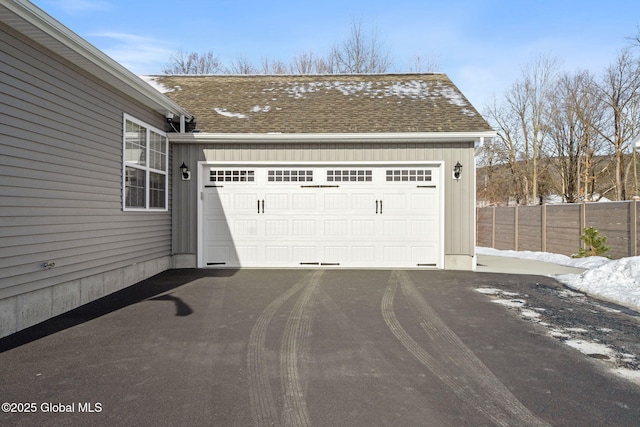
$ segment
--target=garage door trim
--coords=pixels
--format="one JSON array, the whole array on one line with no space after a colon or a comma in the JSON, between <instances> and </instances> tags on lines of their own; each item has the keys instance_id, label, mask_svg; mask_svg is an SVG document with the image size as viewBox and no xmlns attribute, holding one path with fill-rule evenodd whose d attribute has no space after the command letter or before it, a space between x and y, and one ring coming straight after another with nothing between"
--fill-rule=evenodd
<instances>
[{"instance_id":1,"label":"garage door trim","mask_svg":"<svg viewBox=\"0 0 640 427\"><path fill-rule=\"evenodd\" d=\"M439 161L202 161L198 163L197 177L198 181L197 216L197 226L198 268L213 267L213 265L207 265L205 257L204 214L203 210L204 206L205 189L213 187L224 187L224 178L220 178L220 182L209 182L209 172L212 167L218 167L222 169L237 168L241 171L256 168L264 169L269 167L280 168L329 168L342 169L355 168L360 169L369 167L379 169L386 167L392 168L405 167L413 168L418 167L432 168L437 178L433 181L437 182L438 212L437 259L434 264L416 265L416 268L424 267L443 268L444 264L444 223L445 219L444 212L445 203L444 198L444 161ZM417 188L434 188L429 182L415 182ZM324 186L339 186L341 182L327 182ZM314 183L299 182L300 186L309 185L318 185ZM223 267L225 264L219 264L215 267Z\"/></svg>"}]
</instances>

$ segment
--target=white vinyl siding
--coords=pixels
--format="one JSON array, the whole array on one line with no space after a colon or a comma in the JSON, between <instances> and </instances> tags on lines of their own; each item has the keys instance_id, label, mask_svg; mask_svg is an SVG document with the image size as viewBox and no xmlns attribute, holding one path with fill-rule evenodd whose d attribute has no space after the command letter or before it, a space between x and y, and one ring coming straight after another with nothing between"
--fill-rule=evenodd
<instances>
[{"instance_id":1,"label":"white vinyl siding","mask_svg":"<svg viewBox=\"0 0 640 427\"><path fill-rule=\"evenodd\" d=\"M164 133L124 113L123 140L123 157L124 161L123 170L123 210L167 210L168 202L168 139Z\"/></svg>"}]
</instances>

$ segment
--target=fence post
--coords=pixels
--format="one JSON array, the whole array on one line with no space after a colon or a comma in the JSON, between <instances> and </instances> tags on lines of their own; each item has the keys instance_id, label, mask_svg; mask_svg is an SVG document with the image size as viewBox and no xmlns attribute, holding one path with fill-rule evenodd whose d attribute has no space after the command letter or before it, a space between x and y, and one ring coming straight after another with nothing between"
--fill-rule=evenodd
<instances>
[{"instance_id":1,"label":"fence post","mask_svg":"<svg viewBox=\"0 0 640 427\"><path fill-rule=\"evenodd\" d=\"M584 202L580 204L579 215L579 228L578 232L579 236L582 236L583 232L583 231L586 227L586 202ZM585 243L581 241L580 245L582 248L586 248L586 247Z\"/></svg>"},{"instance_id":2,"label":"fence post","mask_svg":"<svg viewBox=\"0 0 640 427\"><path fill-rule=\"evenodd\" d=\"M518 231L518 219L519 221L518 214L518 205L516 205L514 209L514 250L518 252L518 240L519 236Z\"/></svg>"},{"instance_id":3,"label":"fence post","mask_svg":"<svg viewBox=\"0 0 640 427\"><path fill-rule=\"evenodd\" d=\"M495 248L495 236L496 232L495 228L496 212L496 206L492 206L492 214L491 239L491 248Z\"/></svg>"},{"instance_id":4,"label":"fence post","mask_svg":"<svg viewBox=\"0 0 640 427\"><path fill-rule=\"evenodd\" d=\"M637 200L631 200L630 205L630 234L629 238L632 243L632 248L631 246L632 254L629 256L638 256L637 231Z\"/></svg>"},{"instance_id":5,"label":"fence post","mask_svg":"<svg viewBox=\"0 0 640 427\"><path fill-rule=\"evenodd\" d=\"M547 216L547 211L546 204L542 204L544 205L541 205L541 250L542 252L546 252L547 242L547 232L546 228Z\"/></svg>"}]
</instances>

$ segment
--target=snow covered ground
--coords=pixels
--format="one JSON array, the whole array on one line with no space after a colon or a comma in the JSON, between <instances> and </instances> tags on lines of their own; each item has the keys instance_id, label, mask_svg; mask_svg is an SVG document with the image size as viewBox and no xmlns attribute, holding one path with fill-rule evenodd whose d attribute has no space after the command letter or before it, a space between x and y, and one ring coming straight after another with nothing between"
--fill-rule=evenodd
<instances>
[{"instance_id":1,"label":"snow covered ground","mask_svg":"<svg viewBox=\"0 0 640 427\"><path fill-rule=\"evenodd\" d=\"M634 257L612 260L602 257L592 257L575 259L562 255L541 252L519 251L505 251L488 248L478 247L476 252L481 255L508 257L541 261L586 269L582 274L573 274L553 275L554 278L570 287L599 299L608 301L640 312L640 257ZM477 291L492 297L494 302L516 311L521 317L547 328L550 335L567 345L593 358L599 359L609 367L613 373L640 385L640 371L638 361L640 355L632 349L617 346L608 334L612 329L587 324L582 327L572 327L561 324L549 323L548 319L541 320L546 309L533 305L518 292L491 288L478 288ZM579 298L579 294L566 289L558 296L569 298ZM605 334L606 340L598 335Z\"/></svg>"},{"instance_id":2,"label":"snow covered ground","mask_svg":"<svg viewBox=\"0 0 640 427\"><path fill-rule=\"evenodd\" d=\"M480 255L486 255L529 259L586 269L582 274L569 274L553 276L555 279L572 288L583 292L594 297L621 305L640 312L640 257L630 257L617 260L612 260L602 257L573 258L563 255L540 252L498 250L490 248L478 247L476 252Z\"/></svg>"}]
</instances>

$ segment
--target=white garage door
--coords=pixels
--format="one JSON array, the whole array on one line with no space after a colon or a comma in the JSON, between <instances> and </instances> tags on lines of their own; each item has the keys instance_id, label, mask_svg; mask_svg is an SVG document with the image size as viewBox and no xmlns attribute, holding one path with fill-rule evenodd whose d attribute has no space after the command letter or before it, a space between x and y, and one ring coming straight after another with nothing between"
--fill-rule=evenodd
<instances>
[{"instance_id":1,"label":"white garage door","mask_svg":"<svg viewBox=\"0 0 640 427\"><path fill-rule=\"evenodd\" d=\"M436 165L377 165L368 167L337 165L256 166L207 166L204 171L202 203L201 267L298 267L329 266L352 267L441 267L443 224L441 210L440 168Z\"/></svg>"}]
</instances>

